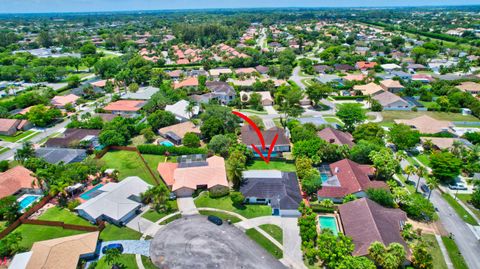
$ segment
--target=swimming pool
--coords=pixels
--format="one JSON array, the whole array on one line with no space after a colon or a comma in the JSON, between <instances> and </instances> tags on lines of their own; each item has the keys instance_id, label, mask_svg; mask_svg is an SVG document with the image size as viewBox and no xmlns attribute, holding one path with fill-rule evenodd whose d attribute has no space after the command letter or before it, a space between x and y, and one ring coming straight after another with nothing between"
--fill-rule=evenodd
<instances>
[{"instance_id":1,"label":"swimming pool","mask_svg":"<svg viewBox=\"0 0 480 269\"><path fill-rule=\"evenodd\" d=\"M326 174L322 173L321 175L320 173L322 183L328 180L329 176Z\"/></svg>"},{"instance_id":2,"label":"swimming pool","mask_svg":"<svg viewBox=\"0 0 480 269\"><path fill-rule=\"evenodd\" d=\"M32 204L38 200L43 196L39 195L34 195L26 194L17 199L17 200L19 204L19 210L20 212L24 212L26 208L27 208Z\"/></svg>"},{"instance_id":3,"label":"swimming pool","mask_svg":"<svg viewBox=\"0 0 480 269\"><path fill-rule=\"evenodd\" d=\"M331 216L320 216L319 219L320 228L323 229L328 229L332 230L335 235L338 235L338 228L336 222L335 217Z\"/></svg>"},{"instance_id":4,"label":"swimming pool","mask_svg":"<svg viewBox=\"0 0 480 269\"><path fill-rule=\"evenodd\" d=\"M93 198L99 194L99 191L96 191L103 186L103 184L99 184L97 185L91 189L81 194L80 197L85 200L89 200L89 199Z\"/></svg>"},{"instance_id":5,"label":"swimming pool","mask_svg":"<svg viewBox=\"0 0 480 269\"><path fill-rule=\"evenodd\" d=\"M171 142L172 141L166 140L159 143L159 144L163 146L171 147L175 145Z\"/></svg>"}]
</instances>

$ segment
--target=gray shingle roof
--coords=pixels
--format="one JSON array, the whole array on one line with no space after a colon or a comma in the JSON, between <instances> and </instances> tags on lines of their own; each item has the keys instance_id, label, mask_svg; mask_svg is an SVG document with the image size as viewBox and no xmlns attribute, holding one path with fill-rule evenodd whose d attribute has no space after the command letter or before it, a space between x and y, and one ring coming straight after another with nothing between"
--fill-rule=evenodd
<instances>
[{"instance_id":1,"label":"gray shingle roof","mask_svg":"<svg viewBox=\"0 0 480 269\"><path fill-rule=\"evenodd\" d=\"M79 162L86 158L86 150L80 149L55 148L40 148L36 150L36 156L40 158L44 158L48 162L53 164L57 164L61 162L66 163L64 164L70 163Z\"/></svg>"}]
</instances>

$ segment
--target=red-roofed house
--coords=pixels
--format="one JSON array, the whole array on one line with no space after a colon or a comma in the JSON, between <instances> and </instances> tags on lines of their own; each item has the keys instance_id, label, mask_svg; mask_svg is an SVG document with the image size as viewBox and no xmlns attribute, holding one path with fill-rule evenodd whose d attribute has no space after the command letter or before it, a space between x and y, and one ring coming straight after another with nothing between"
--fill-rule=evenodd
<instances>
[{"instance_id":1,"label":"red-roofed house","mask_svg":"<svg viewBox=\"0 0 480 269\"><path fill-rule=\"evenodd\" d=\"M189 77L184 80L174 84L174 89L187 88L195 90L198 88L199 82L197 77Z\"/></svg>"},{"instance_id":2,"label":"red-roofed house","mask_svg":"<svg viewBox=\"0 0 480 269\"><path fill-rule=\"evenodd\" d=\"M0 174L0 199L8 196L18 194L22 192L35 190L34 191L40 190L36 185L32 186L32 182L36 184L36 180L32 175L33 172L27 169L22 166L16 166Z\"/></svg>"},{"instance_id":3,"label":"red-roofed house","mask_svg":"<svg viewBox=\"0 0 480 269\"><path fill-rule=\"evenodd\" d=\"M56 97L52 98L51 103L52 105L58 108L64 108L66 105L70 103L70 104L75 105L77 100L81 97L78 96L73 94L68 94L70 95L60 96L54 96Z\"/></svg>"},{"instance_id":4,"label":"red-roofed house","mask_svg":"<svg viewBox=\"0 0 480 269\"><path fill-rule=\"evenodd\" d=\"M360 61L355 64L355 67L360 70L365 70L374 68L377 64L376 62L368 62L364 61Z\"/></svg>"},{"instance_id":5,"label":"red-roofed house","mask_svg":"<svg viewBox=\"0 0 480 269\"><path fill-rule=\"evenodd\" d=\"M113 114L126 115L133 115L141 109L146 103L146 101L134 100L119 100L115 102L113 102L104 107L104 110L109 112Z\"/></svg>"},{"instance_id":6,"label":"red-roofed house","mask_svg":"<svg viewBox=\"0 0 480 269\"><path fill-rule=\"evenodd\" d=\"M0 119L0 135L5 135L9 136L13 135L18 131L23 130L27 130L31 128L31 123L26 120L14 119Z\"/></svg>"},{"instance_id":7,"label":"red-roofed house","mask_svg":"<svg viewBox=\"0 0 480 269\"><path fill-rule=\"evenodd\" d=\"M325 128L317 133L318 136L324 140L329 143L338 145L340 146L344 145L348 145L350 147L354 146L356 144L352 141L354 140L351 134L347 132L343 132L333 128L329 127Z\"/></svg>"},{"instance_id":8,"label":"red-roofed house","mask_svg":"<svg viewBox=\"0 0 480 269\"><path fill-rule=\"evenodd\" d=\"M388 187L386 183L381 181L373 181L369 179L374 173L374 168L369 165L362 165L348 159L344 159L329 165L331 175L322 176L322 188L318 192L318 200L330 199L336 202L342 202L344 195L352 194L358 197L366 197L366 190L370 188L383 188L387 189Z\"/></svg>"}]
</instances>

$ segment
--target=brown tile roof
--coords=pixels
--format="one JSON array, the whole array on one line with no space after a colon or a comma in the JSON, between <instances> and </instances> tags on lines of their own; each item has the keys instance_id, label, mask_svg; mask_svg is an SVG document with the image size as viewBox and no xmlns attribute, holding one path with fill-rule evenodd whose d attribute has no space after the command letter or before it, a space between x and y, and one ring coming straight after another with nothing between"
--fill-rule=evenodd
<instances>
[{"instance_id":1,"label":"brown tile roof","mask_svg":"<svg viewBox=\"0 0 480 269\"><path fill-rule=\"evenodd\" d=\"M264 138L265 144L267 146L269 146L273 140L276 134L278 134L278 138L275 146L282 145L289 145L290 143L289 139L286 137L284 129L275 127L266 130L262 130L261 132ZM243 143L249 146L253 144L257 146L261 145L260 140L253 128L250 125L246 124L241 128L241 139Z\"/></svg>"},{"instance_id":2,"label":"brown tile roof","mask_svg":"<svg viewBox=\"0 0 480 269\"><path fill-rule=\"evenodd\" d=\"M351 147L352 146L356 144L352 141L354 140L351 134L347 132L343 132L333 128L329 127L328 127L316 133L318 134L317 135L328 143L332 143L338 145L343 145L345 144Z\"/></svg>"},{"instance_id":3,"label":"brown tile roof","mask_svg":"<svg viewBox=\"0 0 480 269\"><path fill-rule=\"evenodd\" d=\"M102 130L87 129L83 129L69 128L64 132L63 137L59 137L51 138L47 140L46 145L48 147L70 147L72 143L81 141L83 139L88 136L97 136L97 138L101 131Z\"/></svg>"},{"instance_id":4,"label":"brown tile roof","mask_svg":"<svg viewBox=\"0 0 480 269\"><path fill-rule=\"evenodd\" d=\"M352 89L357 91L357 90L362 92L363 95L374 95L380 92L383 92L383 88L379 85L376 84L372 82L371 83L364 85L355 85Z\"/></svg>"},{"instance_id":5,"label":"brown tile roof","mask_svg":"<svg viewBox=\"0 0 480 269\"><path fill-rule=\"evenodd\" d=\"M36 179L32 176L33 172L29 170L22 166L16 166L0 174L0 198L3 198L7 196L11 195L24 188L39 188L37 187L32 187L32 183Z\"/></svg>"},{"instance_id":6,"label":"brown tile roof","mask_svg":"<svg viewBox=\"0 0 480 269\"><path fill-rule=\"evenodd\" d=\"M194 77L189 77L182 81L174 84L174 88L176 89L184 87L197 87L199 85L198 78Z\"/></svg>"},{"instance_id":7,"label":"brown tile roof","mask_svg":"<svg viewBox=\"0 0 480 269\"><path fill-rule=\"evenodd\" d=\"M62 96L56 96L51 100L51 104L58 107L62 107L68 104L69 103L74 104L80 97L76 95L72 94L68 94L70 95Z\"/></svg>"},{"instance_id":8,"label":"brown tile roof","mask_svg":"<svg viewBox=\"0 0 480 269\"><path fill-rule=\"evenodd\" d=\"M28 263L25 269L36 269L40 268L45 269L56 269L60 268L69 269L73 269L77 268L77 264L81 255L87 254L95 252L99 232L92 232L83 234L53 239L51 240L41 241L34 243L31 250L32 254Z\"/></svg>"},{"instance_id":9,"label":"brown tile roof","mask_svg":"<svg viewBox=\"0 0 480 269\"><path fill-rule=\"evenodd\" d=\"M158 130L159 134L165 134L168 132L172 132L179 136L182 140L186 133L190 132L199 134L201 133L200 129L191 122L187 120L187 122L180 123L165 127Z\"/></svg>"},{"instance_id":10,"label":"brown tile roof","mask_svg":"<svg viewBox=\"0 0 480 269\"><path fill-rule=\"evenodd\" d=\"M135 100L118 100L120 101L113 102L104 107L104 110L109 111L125 111L132 112L139 111L146 103L145 101Z\"/></svg>"},{"instance_id":11,"label":"brown tile roof","mask_svg":"<svg viewBox=\"0 0 480 269\"><path fill-rule=\"evenodd\" d=\"M354 194L363 191L365 191L370 188L388 188L387 183L380 181L371 181L368 175L372 175L374 171L373 167L366 165L362 165L348 159L344 159L329 165L333 176L337 177L340 186L323 186L318 192L318 197L329 198L341 198L349 194Z\"/></svg>"},{"instance_id":12,"label":"brown tile roof","mask_svg":"<svg viewBox=\"0 0 480 269\"><path fill-rule=\"evenodd\" d=\"M394 242L399 243L405 248L408 254L408 248L406 243L401 236L401 231L403 224L407 219L406 213L399 209L386 208L366 198L362 198L339 206L339 210L342 224L346 235L352 238L355 248L352 255L357 256L364 256L368 254L368 249L373 242L377 241L387 245Z\"/></svg>"},{"instance_id":13,"label":"brown tile roof","mask_svg":"<svg viewBox=\"0 0 480 269\"><path fill-rule=\"evenodd\" d=\"M373 68L378 64L375 62L370 62L360 61L356 63L356 67L359 69L368 69Z\"/></svg>"},{"instance_id":14,"label":"brown tile roof","mask_svg":"<svg viewBox=\"0 0 480 269\"><path fill-rule=\"evenodd\" d=\"M20 124L21 120L15 119L2 119L4 118L0 119L0 132L7 132L11 129L14 128L18 129L18 125Z\"/></svg>"},{"instance_id":15,"label":"brown tile roof","mask_svg":"<svg viewBox=\"0 0 480 269\"><path fill-rule=\"evenodd\" d=\"M480 84L475 82L463 82L463 83L457 86L456 87L461 90L465 92L480 92Z\"/></svg>"},{"instance_id":16,"label":"brown tile roof","mask_svg":"<svg viewBox=\"0 0 480 269\"><path fill-rule=\"evenodd\" d=\"M433 134L442 132L449 131L453 124L452 122L446 121L437 120L427 115L423 115L412 119L397 119L393 121L398 124L405 124L411 126L417 130L421 133L429 134Z\"/></svg>"},{"instance_id":17,"label":"brown tile roof","mask_svg":"<svg viewBox=\"0 0 480 269\"><path fill-rule=\"evenodd\" d=\"M452 147L455 141L461 141L457 138L451 138L433 137L421 137L420 139L422 143L424 143L429 140L438 148L442 150L444 149L448 149Z\"/></svg>"},{"instance_id":18,"label":"brown tile roof","mask_svg":"<svg viewBox=\"0 0 480 269\"><path fill-rule=\"evenodd\" d=\"M400 84L400 82L395 80L389 79L388 80L384 80L380 82L381 85L387 88L404 88L404 86Z\"/></svg>"}]
</instances>

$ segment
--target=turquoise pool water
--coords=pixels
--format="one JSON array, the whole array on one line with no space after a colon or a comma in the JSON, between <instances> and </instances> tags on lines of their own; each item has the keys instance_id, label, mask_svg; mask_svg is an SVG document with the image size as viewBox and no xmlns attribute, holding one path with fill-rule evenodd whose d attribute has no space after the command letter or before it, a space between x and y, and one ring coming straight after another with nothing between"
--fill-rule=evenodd
<instances>
[{"instance_id":1,"label":"turquoise pool water","mask_svg":"<svg viewBox=\"0 0 480 269\"><path fill-rule=\"evenodd\" d=\"M19 201L19 210L22 211L23 211L40 198L42 196L36 195L26 195L28 196L24 196L24 198Z\"/></svg>"},{"instance_id":2,"label":"turquoise pool water","mask_svg":"<svg viewBox=\"0 0 480 269\"><path fill-rule=\"evenodd\" d=\"M321 181L324 182L328 180L329 176L326 174L322 173L320 174L321 178Z\"/></svg>"},{"instance_id":3,"label":"turquoise pool water","mask_svg":"<svg viewBox=\"0 0 480 269\"><path fill-rule=\"evenodd\" d=\"M272 152L271 155L271 157L276 157L278 156L277 152ZM266 157L268 156L268 151L262 151L263 156ZM254 157L259 157L261 156L257 153L255 152L257 151L253 151L254 155Z\"/></svg>"},{"instance_id":4,"label":"turquoise pool water","mask_svg":"<svg viewBox=\"0 0 480 269\"><path fill-rule=\"evenodd\" d=\"M99 194L95 194L97 190L103 186L103 184L99 184L97 185L91 189L81 194L80 197L85 200L88 200L94 197Z\"/></svg>"},{"instance_id":5,"label":"turquoise pool water","mask_svg":"<svg viewBox=\"0 0 480 269\"><path fill-rule=\"evenodd\" d=\"M160 145L170 147L174 146L174 144L170 141L166 140L161 142L160 141Z\"/></svg>"},{"instance_id":6,"label":"turquoise pool water","mask_svg":"<svg viewBox=\"0 0 480 269\"><path fill-rule=\"evenodd\" d=\"M320 216L319 219L320 228L323 229L328 229L332 230L335 235L338 235L338 228L336 222L335 217L329 216Z\"/></svg>"}]
</instances>

